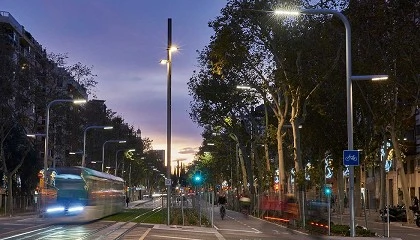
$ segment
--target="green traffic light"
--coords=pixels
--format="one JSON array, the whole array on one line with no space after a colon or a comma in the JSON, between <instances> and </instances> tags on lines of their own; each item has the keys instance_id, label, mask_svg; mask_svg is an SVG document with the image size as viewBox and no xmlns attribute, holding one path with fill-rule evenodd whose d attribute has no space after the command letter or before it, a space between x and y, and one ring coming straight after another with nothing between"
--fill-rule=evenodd
<instances>
[{"instance_id":1,"label":"green traffic light","mask_svg":"<svg viewBox=\"0 0 420 240\"><path fill-rule=\"evenodd\" d=\"M194 179L196 182L200 182L201 181L201 177L197 175L196 175Z\"/></svg>"},{"instance_id":2,"label":"green traffic light","mask_svg":"<svg viewBox=\"0 0 420 240\"><path fill-rule=\"evenodd\" d=\"M324 191L326 195L330 195L332 192L331 188L326 187Z\"/></svg>"},{"instance_id":3,"label":"green traffic light","mask_svg":"<svg viewBox=\"0 0 420 240\"><path fill-rule=\"evenodd\" d=\"M197 171L193 176L193 180L195 184L201 184L202 180L201 171Z\"/></svg>"}]
</instances>

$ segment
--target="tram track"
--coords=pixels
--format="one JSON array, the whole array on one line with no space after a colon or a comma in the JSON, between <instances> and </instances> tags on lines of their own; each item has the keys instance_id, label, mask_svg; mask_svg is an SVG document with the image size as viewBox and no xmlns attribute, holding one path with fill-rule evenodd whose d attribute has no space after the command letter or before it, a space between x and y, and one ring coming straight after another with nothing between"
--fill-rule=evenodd
<instances>
[{"instance_id":1,"label":"tram track","mask_svg":"<svg viewBox=\"0 0 420 240\"><path fill-rule=\"evenodd\" d=\"M143 208L136 205L121 212L101 219L85 223L68 223L62 222L58 223L53 221L53 219L40 222L37 225L20 229L17 229L6 234L0 234L0 240L31 239L58 239L65 240L69 239L86 240L100 240L123 239L139 239L134 237L143 235L147 231L153 228L153 223L159 224L162 217L158 214L162 214L162 206L160 205L151 206Z\"/></svg>"}]
</instances>

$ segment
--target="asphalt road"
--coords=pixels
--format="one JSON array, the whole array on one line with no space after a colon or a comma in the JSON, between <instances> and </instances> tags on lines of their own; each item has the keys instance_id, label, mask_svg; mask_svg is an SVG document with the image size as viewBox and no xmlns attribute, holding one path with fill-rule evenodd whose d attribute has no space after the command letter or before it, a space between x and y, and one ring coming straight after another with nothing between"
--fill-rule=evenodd
<instances>
[{"instance_id":1,"label":"asphalt road","mask_svg":"<svg viewBox=\"0 0 420 240\"><path fill-rule=\"evenodd\" d=\"M162 224L153 225L118 222L107 221L103 220L83 225L53 225L53 221L40 218L35 215L30 216L6 217L0 217L0 239L69 239L130 239L142 240L146 239L159 240L165 239L184 240L257 240L280 239L289 240L330 239L344 239L341 237L311 236L302 232L292 230L283 226L269 222L250 216L246 217L241 213L227 210L225 220L220 219L218 206L213 208L214 228L208 227L174 226L169 226ZM399 223L391 223L390 228L391 237L397 237L406 240L420 239L420 229L414 225L410 226L404 226ZM369 228L381 234L386 233L386 224L381 222L376 222L371 220L367 222ZM143 203L142 207L147 207L154 208L162 204L162 199L154 199L154 200ZM347 217L339 218L335 215L332 220L337 223L342 221L346 222ZM357 224L364 225L365 222L363 218L357 218ZM130 203L130 208L135 208L137 203Z\"/></svg>"}]
</instances>

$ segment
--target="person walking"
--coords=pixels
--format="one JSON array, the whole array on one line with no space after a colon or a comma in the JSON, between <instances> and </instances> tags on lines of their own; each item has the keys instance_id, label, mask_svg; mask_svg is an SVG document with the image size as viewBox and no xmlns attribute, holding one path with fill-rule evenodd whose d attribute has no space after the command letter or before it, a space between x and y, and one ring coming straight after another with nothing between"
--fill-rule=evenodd
<instances>
[{"instance_id":1,"label":"person walking","mask_svg":"<svg viewBox=\"0 0 420 240\"><path fill-rule=\"evenodd\" d=\"M226 213L225 204L227 203L227 199L225 194L223 193L222 192L219 196L218 200L218 204L220 207L220 214L222 221L224 218Z\"/></svg>"},{"instance_id":2,"label":"person walking","mask_svg":"<svg viewBox=\"0 0 420 240\"><path fill-rule=\"evenodd\" d=\"M127 208L130 201L129 197L127 195L126 200L126 206Z\"/></svg>"}]
</instances>

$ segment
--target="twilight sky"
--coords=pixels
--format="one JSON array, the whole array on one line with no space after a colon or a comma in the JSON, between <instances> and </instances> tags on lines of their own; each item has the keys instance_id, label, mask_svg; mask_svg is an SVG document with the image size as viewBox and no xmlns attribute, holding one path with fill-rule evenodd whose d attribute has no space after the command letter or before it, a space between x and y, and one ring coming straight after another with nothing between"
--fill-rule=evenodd
<instances>
[{"instance_id":1,"label":"twilight sky","mask_svg":"<svg viewBox=\"0 0 420 240\"><path fill-rule=\"evenodd\" d=\"M226 0L47 0L1 0L0 10L9 12L48 52L61 53L68 53L68 64L79 62L87 66L93 66L93 71L97 76L96 98L105 100L108 107L124 118L127 123L142 130L142 136L153 140L153 149L166 149L166 93L167 89L166 66L159 64L160 59L166 59L167 31L167 19L172 17L172 42L181 49L172 55L172 160L181 159L193 160L192 149L198 148L201 143L201 130L189 118L189 103L191 99L188 95L187 83L197 65L197 50L202 50L209 42L213 32L207 23L215 18L226 4Z\"/></svg>"}]
</instances>

